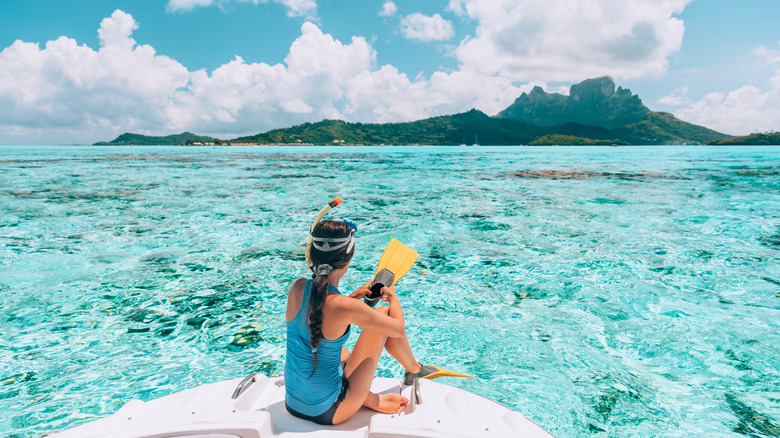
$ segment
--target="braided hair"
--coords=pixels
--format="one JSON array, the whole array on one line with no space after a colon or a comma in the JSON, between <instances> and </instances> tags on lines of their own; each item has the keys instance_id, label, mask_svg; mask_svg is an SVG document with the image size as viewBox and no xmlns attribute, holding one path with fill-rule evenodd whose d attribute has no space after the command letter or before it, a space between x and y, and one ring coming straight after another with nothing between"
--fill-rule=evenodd
<instances>
[{"instance_id":1,"label":"braided hair","mask_svg":"<svg viewBox=\"0 0 780 438\"><path fill-rule=\"evenodd\" d=\"M336 251L320 251L314 245L309 246L314 281L309 296L309 309L307 319L310 332L310 342L315 365L312 374L316 371L318 360L316 351L323 337L322 330L322 309L329 291L328 275L332 269L342 269L348 265L354 253L354 245L346 245ZM340 221L326 220L318 223L311 232L313 237L328 238L342 238L349 237L352 229L345 223Z\"/></svg>"}]
</instances>

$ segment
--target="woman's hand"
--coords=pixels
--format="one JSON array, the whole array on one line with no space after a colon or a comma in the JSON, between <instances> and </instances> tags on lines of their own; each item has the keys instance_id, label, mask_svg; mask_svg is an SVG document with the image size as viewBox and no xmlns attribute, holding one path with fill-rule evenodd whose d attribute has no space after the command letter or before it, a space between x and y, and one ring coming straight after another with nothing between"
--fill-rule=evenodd
<instances>
[{"instance_id":1,"label":"woman's hand","mask_svg":"<svg viewBox=\"0 0 780 438\"><path fill-rule=\"evenodd\" d=\"M397 299L396 292L394 286L390 286L390 287L385 286L380 290L381 294L380 298L385 302L389 302L393 299Z\"/></svg>"},{"instance_id":2,"label":"woman's hand","mask_svg":"<svg viewBox=\"0 0 780 438\"><path fill-rule=\"evenodd\" d=\"M372 294L371 293L369 286L371 284L371 280L369 282L357 289L357 290L348 296L351 298L362 299L368 295Z\"/></svg>"}]
</instances>

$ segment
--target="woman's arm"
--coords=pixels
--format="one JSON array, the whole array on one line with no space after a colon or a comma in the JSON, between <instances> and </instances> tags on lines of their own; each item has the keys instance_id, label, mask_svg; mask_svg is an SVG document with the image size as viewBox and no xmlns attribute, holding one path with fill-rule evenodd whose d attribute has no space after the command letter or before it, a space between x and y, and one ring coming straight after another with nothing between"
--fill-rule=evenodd
<instances>
[{"instance_id":1,"label":"woman's arm","mask_svg":"<svg viewBox=\"0 0 780 438\"><path fill-rule=\"evenodd\" d=\"M350 298L354 298L359 300L364 298L371 293L369 287L371 283L371 280L364 285L357 289L356 291L349 295Z\"/></svg>"},{"instance_id":2,"label":"woman's arm","mask_svg":"<svg viewBox=\"0 0 780 438\"><path fill-rule=\"evenodd\" d=\"M402 337L405 333L405 323L402 309L395 292L394 288L382 288L382 300L388 302L390 306L388 314L375 310L361 301L352 299L345 299L339 300L335 309L338 313L340 317L352 324L358 325L366 329L374 330L393 338Z\"/></svg>"}]
</instances>

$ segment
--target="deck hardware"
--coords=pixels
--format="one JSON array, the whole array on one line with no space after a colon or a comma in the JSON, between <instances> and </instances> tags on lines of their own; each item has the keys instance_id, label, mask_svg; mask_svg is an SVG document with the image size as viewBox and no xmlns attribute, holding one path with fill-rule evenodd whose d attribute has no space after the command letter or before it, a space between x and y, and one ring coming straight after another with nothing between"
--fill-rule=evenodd
<instances>
[{"instance_id":1,"label":"deck hardware","mask_svg":"<svg viewBox=\"0 0 780 438\"><path fill-rule=\"evenodd\" d=\"M415 399L415 403L417 404L421 404L423 403L420 391L418 378L416 377L415 377L413 385L413 394Z\"/></svg>"},{"instance_id":2,"label":"deck hardware","mask_svg":"<svg viewBox=\"0 0 780 438\"><path fill-rule=\"evenodd\" d=\"M243 379L237 386L231 397L233 399L237 399L252 383L256 382L256 374L253 372Z\"/></svg>"}]
</instances>

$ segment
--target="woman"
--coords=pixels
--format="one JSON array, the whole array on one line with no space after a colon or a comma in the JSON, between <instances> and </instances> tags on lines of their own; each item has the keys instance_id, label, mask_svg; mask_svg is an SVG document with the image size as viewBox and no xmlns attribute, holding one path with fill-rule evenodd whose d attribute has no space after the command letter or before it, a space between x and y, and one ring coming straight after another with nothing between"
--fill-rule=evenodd
<instances>
[{"instance_id":1,"label":"woman","mask_svg":"<svg viewBox=\"0 0 780 438\"><path fill-rule=\"evenodd\" d=\"M291 414L320 424L338 424L347 420L363 406L382 413L400 413L407 407L408 399L398 394L374 394L370 389L383 348L405 368L407 377L423 373L423 366L416 361L406 336L403 312L393 287L382 287L382 300L390 305L372 309L360 300L370 293L369 282L348 296L341 295L338 289L340 280L347 271L355 249L354 240L356 225L348 221L327 220L318 223L311 231L312 238L308 247L310 263L314 274L312 279L298 278L290 287L286 312L287 328L287 353L285 367L286 407ZM351 324L360 325L363 329L351 353L343 346L349 337Z\"/></svg>"}]
</instances>

